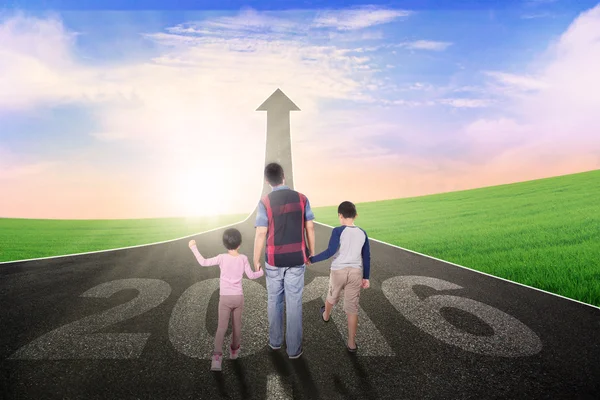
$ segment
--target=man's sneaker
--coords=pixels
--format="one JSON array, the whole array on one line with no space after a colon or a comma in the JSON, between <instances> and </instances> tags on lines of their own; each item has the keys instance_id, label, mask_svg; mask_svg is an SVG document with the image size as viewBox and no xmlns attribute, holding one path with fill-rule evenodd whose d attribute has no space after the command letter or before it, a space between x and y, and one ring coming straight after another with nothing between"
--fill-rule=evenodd
<instances>
[{"instance_id":1,"label":"man's sneaker","mask_svg":"<svg viewBox=\"0 0 600 400\"><path fill-rule=\"evenodd\" d=\"M237 359L239 355L240 349L240 347L239 347L236 349L234 349L230 347L230 359Z\"/></svg>"},{"instance_id":2,"label":"man's sneaker","mask_svg":"<svg viewBox=\"0 0 600 400\"><path fill-rule=\"evenodd\" d=\"M211 367L211 371L221 371L222 357L222 355L220 354L213 354L212 359Z\"/></svg>"},{"instance_id":3,"label":"man's sneaker","mask_svg":"<svg viewBox=\"0 0 600 400\"><path fill-rule=\"evenodd\" d=\"M300 351L297 355L291 356L288 357L291 359L296 359L300 357L303 353L303 349L300 349Z\"/></svg>"},{"instance_id":4,"label":"man's sneaker","mask_svg":"<svg viewBox=\"0 0 600 400\"><path fill-rule=\"evenodd\" d=\"M269 343L270 344L268 344L271 349L273 350L277 350L281 349L281 346L274 346Z\"/></svg>"}]
</instances>

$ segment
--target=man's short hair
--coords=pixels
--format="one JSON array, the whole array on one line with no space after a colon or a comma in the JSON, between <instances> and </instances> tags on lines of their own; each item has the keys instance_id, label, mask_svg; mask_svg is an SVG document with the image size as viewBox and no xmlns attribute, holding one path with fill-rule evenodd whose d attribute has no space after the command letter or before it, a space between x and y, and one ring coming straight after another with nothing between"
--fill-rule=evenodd
<instances>
[{"instance_id":1,"label":"man's short hair","mask_svg":"<svg viewBox=\"0 0 600 400\"><path fill-rule=\"evenodd\" d=\"M353 203L348 201L343 201L338 207L338 214L340 214L345 218L355 218L357 214L356 208L354 204Z\"/></svg>"},{"instance_id":2,"label":"man's short hair","mask_svg":"<svg viewBox=\"0 0 600 400\"><path fill-rule=\"evenodd\" d=\"M242 241L242 237L240 231L234 228L230 228L224 231L223 238L223 243L226 249L231 250L235 250L240 246Z\"/></svg>"},{"instance_id":3,"label":"man's short hair","mask_svg":"<svg viewBox=\"0 0 600 400\"><path fill-rule=\"evenodd\" d=\"M265 168L264 174L266 179L271 186L275 186L279 185L283 183L284 176L284 172L282 166L277 163L269 163Z\"/></svg>"}]
</instances>

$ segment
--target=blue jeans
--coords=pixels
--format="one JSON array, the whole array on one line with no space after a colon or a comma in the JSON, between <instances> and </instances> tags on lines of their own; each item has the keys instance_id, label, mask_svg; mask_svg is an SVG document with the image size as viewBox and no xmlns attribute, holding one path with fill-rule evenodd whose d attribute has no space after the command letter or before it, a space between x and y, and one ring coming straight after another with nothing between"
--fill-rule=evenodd
<instances>
[{"instance_id":1,"label":"blue jeans","mask_svg":"<svg viewBox=\"0 0 600 400\"><path fill-rule=\"evenodd\" d=\"M282 268L271 266L265 263L265 271L268 300L268 305L267 309L269 325L269 342L272 347L280 347L283 342L283 305L285 297L286 309L286 342L287 352L289 356L294 356L300 353L302 349L302 300L304 285L305 265L294 267L288 267Z\"/></svg>"}]
</instances>

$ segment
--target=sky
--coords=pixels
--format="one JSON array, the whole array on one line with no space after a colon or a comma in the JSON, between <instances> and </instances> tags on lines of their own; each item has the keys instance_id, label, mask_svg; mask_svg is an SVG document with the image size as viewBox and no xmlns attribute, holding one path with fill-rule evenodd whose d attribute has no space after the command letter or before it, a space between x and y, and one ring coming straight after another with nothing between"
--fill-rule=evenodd
<instances>
[{"instance_id":1,"label":"sky","mask_svg":"<svg viewBox=\"0 0 600 400\"><path fill-rule=\"evenodd\" d=\"M151 218L252 212L262 189L267 115L255 109L278 87L302 110L291 112L294 188L306 194L313 207L415 196L502 184L599 169L600 161L600 2L587 0L441 1L334 2L330 1L196 2L135 2L110 0L96 3L81 1L0 1L0 217L76 219Z\"/></svg>"}]
</instances>

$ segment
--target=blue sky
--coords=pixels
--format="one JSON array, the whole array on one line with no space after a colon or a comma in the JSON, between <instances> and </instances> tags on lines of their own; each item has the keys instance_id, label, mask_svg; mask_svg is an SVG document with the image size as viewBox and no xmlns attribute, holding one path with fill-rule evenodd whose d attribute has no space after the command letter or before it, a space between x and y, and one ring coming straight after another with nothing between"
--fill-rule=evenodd
<instances>
[{"instance_id":1,"label":"blue sky","mask_svg":"<svg viewBox=\"0 0 600 400\"><path fill-rule=\"evenodd\" d=\"M238 10L243 7L249 6L257 10L319 9L328 8L344 8L369 4L377 5L388 8L407 8L415 10L481 10L514 8L533 9L540 7L551 6L555 9L572 9L575 4L580 4L584 7L594 6L594 2L586 1L534 0L429 0L391 1L381 1L375 0L367 2L354 0L345 0L341 1L329 0L294 1L286 0L256 1L240 1L226 0L214 1L192 0L176 0L168 2L157 0L146 0L142 2L129 0L110 0L100 1L78 0L55 0L29 1L5 1L2 5L6 8L13 8L33 10L45 10L50 9L63 11L68 10L162 10Z\"/></svg>"},{"instance_id":2,"label":"blue sky","mask_svg":"<svg viewBox=\"0 0 600 400\"><path fill-rule=\"evenodd\" d=\"M226 202L200 202L204 188L190 190L188 181L203 182L234 199L237 193L260 191L260 173L264 155L264 115L253 110L278 86L303 109L292 117L295 181L306 191L312 191L315 205L336 204L340 192L358 202L462 189L600 168L593 110L599 99L592 88L600 82L589 65L597 65L600 4L596 1L535 0L467 1L342 2L180 2L105 2L57 1L0 3L0 55L6 62L0 68L0 142L0 183L15 194L0 204L7 216L23 216L86 217L164 216L209 212L243 212L253 207L253 195ZM24 199L39 193L40 182L58 188L46 207L34 207ZM343 172L357 178L352 188L335 179ZM140 209L135 205L151 195L157 201ZM235 180L239 189L220 183Z\"/></svg>"}]
</instances>

